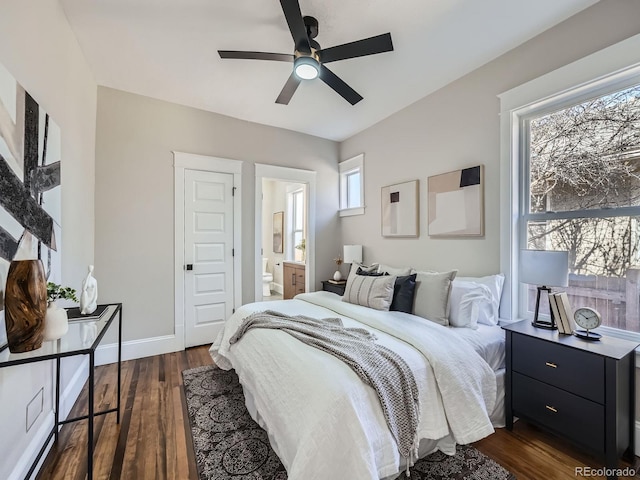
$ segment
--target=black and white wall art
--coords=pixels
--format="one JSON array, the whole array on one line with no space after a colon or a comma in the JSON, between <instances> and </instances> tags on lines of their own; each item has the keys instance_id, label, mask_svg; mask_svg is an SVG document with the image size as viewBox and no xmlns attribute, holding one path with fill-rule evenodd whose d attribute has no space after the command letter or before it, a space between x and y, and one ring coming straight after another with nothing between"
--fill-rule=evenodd
<instances>
[{"instance_id":1,"label":"black and white wall art","mask_svg":"<svg viewBox=\"0 0 640 480\"><path fill-rule=\"evenodd\" d=\"M484 165L475 166L429 177L428 182L428 235L433 236L484 236Z\"/></svg>"},{"instance_id":2,"label":"black and white wall art","mask_svg":"<svg viewBox=\"0 0 640 480\"><path fill-rule=\"evenodd\" d=\"M417 180L386 186L381 188L382 208L382 236L389 237L415 237L419 236L419 184Z\"/></svg>"},{"instance_id":3,"label":"black and white wall art","mask_svg":"<svg viewBox=\"0 0 640 480\"><path fill-rule=\"evenodd\" d=\"M37 101L21 86L4 66L0 63L0 350L6 343L3 308L6 278L10 262L14 259L41 259L49 281L60 283L61 269L61 134L59 128Z\"/></svg>"}]
</instances>

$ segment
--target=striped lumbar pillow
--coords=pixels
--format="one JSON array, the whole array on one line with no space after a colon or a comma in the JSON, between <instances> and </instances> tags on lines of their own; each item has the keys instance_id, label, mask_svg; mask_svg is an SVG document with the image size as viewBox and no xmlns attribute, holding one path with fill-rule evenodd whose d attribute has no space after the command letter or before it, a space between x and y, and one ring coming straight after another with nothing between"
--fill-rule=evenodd
<instances>
[{"instance_id":1,"label":"striped lumbar pillow","mask_svg":"<svg viewBox=\"0 0 640 480\"><path fill-rule=\"evenodd\" d=\"M392 275L388 276L374 276L354 275L349 277L342 300L343 301L368 307L379 310L389 310L392 301L396 276Z\"/></svg>"}]
</instances>

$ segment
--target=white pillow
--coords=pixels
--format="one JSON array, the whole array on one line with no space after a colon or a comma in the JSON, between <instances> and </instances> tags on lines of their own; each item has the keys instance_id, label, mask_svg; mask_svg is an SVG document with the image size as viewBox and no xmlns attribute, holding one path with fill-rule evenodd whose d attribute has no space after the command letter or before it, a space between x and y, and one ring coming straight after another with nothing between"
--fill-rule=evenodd
<instances>
[{"instance_id":1,"label":"white pillow","mask_svg":"<svg viewBox=\"0 0 640 480\"><path fill-rule=\"evenodd\" d=\"M451 287L451 283L456 276L457 270L453 270L448 272L416 272L416 282L413 314L440 324L445 326L449 324L449 299Z\"/></svg>"},{"instance_id":2,"label":"white pillow","mask_svg":"<svg viewBox=\"0 0 640 480\"><path fill-rule=\"evenodd\" d=\"M378 310L389 310L392 301L396 277L391 275L377 276L354 275L349 277L342 300L342 301L364 306Z\"/></svg>"},{"instance_id":3,"label":"white pillow","mask_svg":"<svg viewBox=\"0 0 640 480\"><path fill-rule=\"evenodd\" d=\"M457 277L455 281L461 281L472 282L484 285L488 287L492 296L492 303L494 311L493 315L489 318L485 318L482 316L478 318L478 322L489 325L497 325L498 323L500 302L504 283L505 276L502 274L497 274L481 277Z\"/></svg>"},{"instance_id":4,"label":"white pillow","mask_svg":"<svg viewBox=\"0 0 640 480\"><path fill-rule=\"evenodd\" d=\"M404 276L410 275L412 272L412 267L405 267L397 268L389 266L381 263L378 267L377 273L388 273L389 275Z\"/></svg>"},{"instance_id":5,"label":"white pillow","mask_svg":"<svg viewBox=\"0 0 640 480\"><path fill-rule=\"evenodd\" d=\"M456 278L452 283L450 299L450 308L449 321L451 326L458 327L463 327L477 329L478 322L482 319L483 323L494 316L494 310L492 294L489 288L485 285L473 282L462 281Z\"/></svg>"}]
</instances>

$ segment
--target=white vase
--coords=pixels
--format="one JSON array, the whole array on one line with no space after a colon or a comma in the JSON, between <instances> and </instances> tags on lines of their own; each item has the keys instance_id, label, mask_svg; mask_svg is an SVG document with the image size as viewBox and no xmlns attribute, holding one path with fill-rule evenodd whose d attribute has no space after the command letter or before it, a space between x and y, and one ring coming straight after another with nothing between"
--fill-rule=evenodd
<instances>
[{"instance_id":1,"label":"white vase","mask_svg":"<svg viewBox=\"0 0 640 480\"><path fill-rule=\"evenodd\" d=\"M55 340L60 338L66 334L68 330L68 318L66 310L57 306L53 301L48 305L44 323L44 332L43 336L45 341Z\"/></svg>"},{"instance_id":2,"label":"white vase","mask_svg":"<svg viewBox=\"0 0 640 480\"><path fill-rule=\"evenodd\" d=\"M339 281L342 280L342 275L340 271L341 270L336 270L333 276L333 278L335 281Z\"/></svg>"}]
</instances>

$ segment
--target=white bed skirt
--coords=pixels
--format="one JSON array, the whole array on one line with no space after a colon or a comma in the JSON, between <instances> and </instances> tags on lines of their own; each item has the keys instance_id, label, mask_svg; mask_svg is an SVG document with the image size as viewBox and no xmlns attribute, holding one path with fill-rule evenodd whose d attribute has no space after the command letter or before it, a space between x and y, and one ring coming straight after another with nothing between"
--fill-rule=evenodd
<instances>
[{"instance_id":1,"label":"white bed skirt","mask_svg":"<svg viewBox=\"0 0 640 480\"><path fill-rule=\"evenodd\" d=\"M492 424L495 428L505 428L505 422L504 400L505 392L505 387L504 382L506 370L504 368L495 372L496 377L497 393L495 408L490 416ZM456 444L451 435L448 435L438 440L428 439L421 439L419 446L419 459L438 450L447 455L454 455L456 451ZM247 390L243 388L246 407L252 418L267 432L270 443L276 454L280 457L277 443L269 432L263 420L257 411L253 397ZM392 480L399 477L398 473L380 480ZM405 459L401 457L401 474L406 466Z\"/></svg>"}]
</instances>

